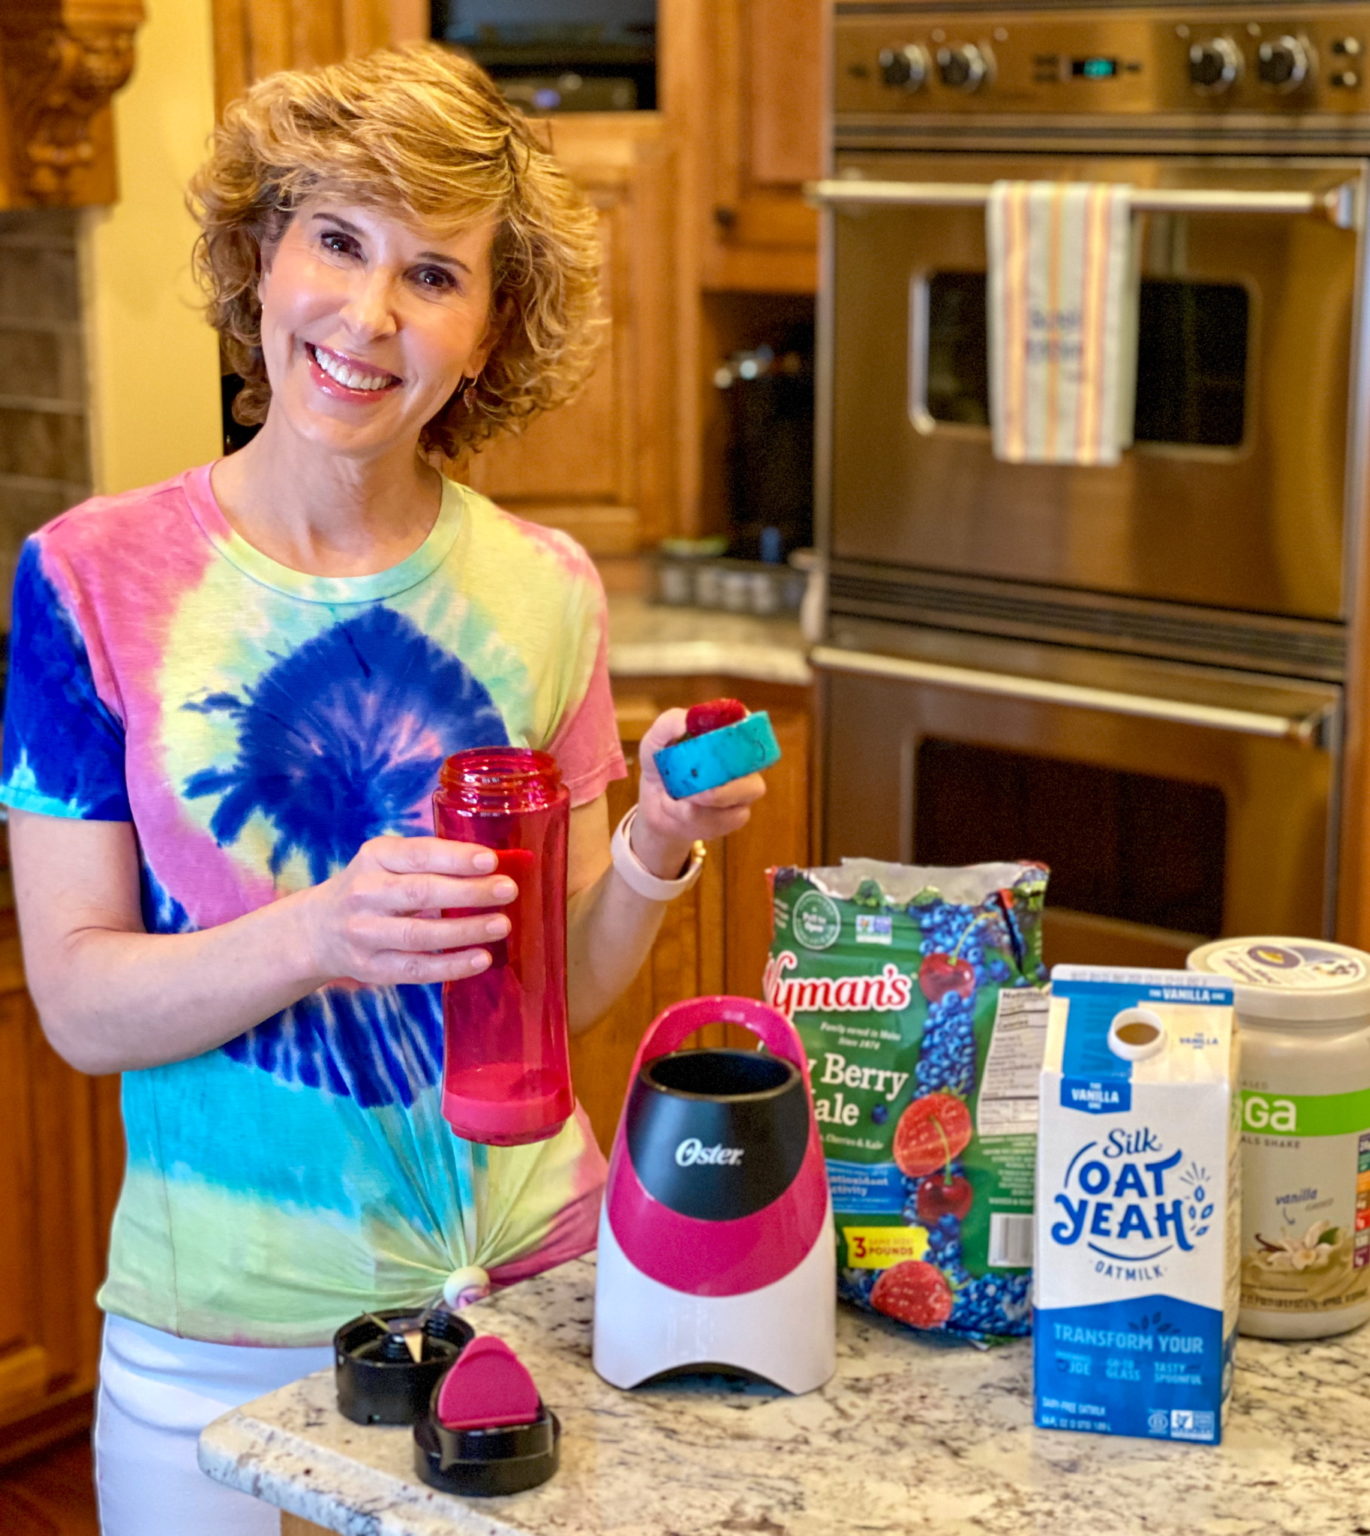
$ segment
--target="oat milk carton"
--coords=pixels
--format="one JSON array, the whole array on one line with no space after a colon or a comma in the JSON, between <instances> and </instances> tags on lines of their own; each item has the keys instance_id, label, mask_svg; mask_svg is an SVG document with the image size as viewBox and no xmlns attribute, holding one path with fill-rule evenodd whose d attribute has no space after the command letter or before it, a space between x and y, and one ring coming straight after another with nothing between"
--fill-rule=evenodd
<instances>
[{"instance_id":1,"label":"oat milk carton","mask_svg":"<svg viewBox=\"0 0 1370 1536\"><path fill-rule=\"evenodd\" d=\"M1049 1022L1042 1075L1036 1189L1034 1356L1035 1423L1042 1427L1218 1443L1231 1384L1239 1285L1239 1101L1232 987L1189 972L1060 966L1053 968Z\"/></svg>"}]
</instances>

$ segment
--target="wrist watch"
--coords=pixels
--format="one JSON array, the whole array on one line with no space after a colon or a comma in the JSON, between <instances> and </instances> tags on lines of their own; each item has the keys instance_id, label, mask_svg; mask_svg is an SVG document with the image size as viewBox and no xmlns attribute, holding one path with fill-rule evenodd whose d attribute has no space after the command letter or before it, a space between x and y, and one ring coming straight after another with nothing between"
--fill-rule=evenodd
<instances>
[{"instance_id":1,"label":"wrist watch","mask_svg":"<svg viewBox=\"0 0 1370 1536\"><path fill-rule=\"evenodd\" d=\"M645 867L632 850L630 838L638 807L634 806L623 818L614 832L611 844L611 857L614 868L629 888L644 899L660 902L669 901L689 890L699 878L706 854L704 842L695 841L685 867L680 875L673 879L661 879Z\"/></svg>"}]
</instances>

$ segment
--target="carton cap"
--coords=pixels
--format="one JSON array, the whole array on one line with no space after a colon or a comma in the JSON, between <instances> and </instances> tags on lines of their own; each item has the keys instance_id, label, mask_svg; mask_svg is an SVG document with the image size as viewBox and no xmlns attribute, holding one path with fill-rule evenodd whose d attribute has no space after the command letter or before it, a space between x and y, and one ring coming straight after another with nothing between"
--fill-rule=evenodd
<instances>
[{"instance_id":1,"label":"carton cap","mask_svg":"<svg viewBox=\"0 0 1370 1536\"><path fill-rule=\"evenodd\" d=\"M1312 1022L1370 1019L1370 954L1331 941L1280 936L1217 939L1192 951L1187 958L1188 969L1220 976L1233 984L1235 1005L1239 1016L1257 1019Z\"/></svg>"}]
</instances>

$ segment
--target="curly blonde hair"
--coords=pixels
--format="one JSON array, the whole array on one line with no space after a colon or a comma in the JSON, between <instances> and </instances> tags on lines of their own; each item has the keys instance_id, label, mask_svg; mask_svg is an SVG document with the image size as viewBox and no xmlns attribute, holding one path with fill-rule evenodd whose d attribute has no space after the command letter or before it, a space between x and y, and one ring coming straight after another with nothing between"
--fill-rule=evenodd
<instances>
[{"instance_id":1,"label":"curly blonde hair","mask_svg":"<svg viewBox=\"0 0 1370 1536\"><path fill-rule=\"evenodd\" d=\"M211 323L220 334L229 365L245 379L233 412L244 425L264 420L271 396L262 354L258 290L264 250L275 244L301 201L320 193L382 208L452 234L494 214L492 309L499 339L464 402L458 391L422 430L419 447L454 458L574 397L590 374L600 333L598 282L599 254L595 212L523 118L474 62L438 46L426 44L353 58L312 71L286 71L264 78L226 109L207 162L190 184L189 203L201 229L194 253Z\"/></svg>"}]
</instances>

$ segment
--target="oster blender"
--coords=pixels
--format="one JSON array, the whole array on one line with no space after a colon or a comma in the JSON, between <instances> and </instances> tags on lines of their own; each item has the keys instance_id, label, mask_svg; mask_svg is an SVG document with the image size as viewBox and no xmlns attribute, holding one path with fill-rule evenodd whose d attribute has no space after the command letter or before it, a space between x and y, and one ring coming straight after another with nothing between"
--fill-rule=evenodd
<instances>
[{"instance_id":1,"label":"oster blender","mask_svg":"<svg viewBox=\"0 0 1370 1536\"><path fill-rule=\"evenodd\" d=\"M612 1153L599 1231L593 1358L596 1371L610 1383L626 1389L668 1372L718 1370L742 1372L798 1394L822 1386L835 1367L835 1255L830 1198L803 1047L793 1025L769 1006L741 997L711 997L684 1002L665 1011L650 1027L638 1048ZM700 1027L718 1022L739 1025L758 1037L768 1050L678 1049Z\"/></svg>"}]
</instances>

